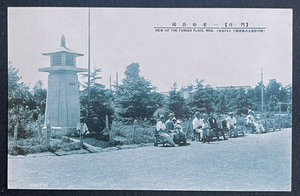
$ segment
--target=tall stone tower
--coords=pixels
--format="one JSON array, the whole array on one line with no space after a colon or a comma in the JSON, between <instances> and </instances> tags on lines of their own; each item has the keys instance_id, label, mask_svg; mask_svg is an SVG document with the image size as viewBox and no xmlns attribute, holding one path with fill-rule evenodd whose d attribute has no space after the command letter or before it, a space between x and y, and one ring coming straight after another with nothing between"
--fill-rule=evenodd
<instances>
[{"instance_id":1,"label":"tall stone tower","mask_svg":"<svg viewBox=\"0 0 300 196\"><path fill-rule=\"evenodd\" d=\"M42 53L43 55L50 56L50 67L42 68L37 69L41 72L48 72L48 87L46 104L45 125L49 116L50 122L51 127L60 127L55 134L61 135L65 135L76 131L76 126L80 121L79 87L78 77L77 72L85 72L88 70L84 68L76 68L76 57L84 55L72 50L71 50L66 47L65 37L63 35L61 38L61 46L53 51L46 53Z\"/></svg>"}]
</instances>

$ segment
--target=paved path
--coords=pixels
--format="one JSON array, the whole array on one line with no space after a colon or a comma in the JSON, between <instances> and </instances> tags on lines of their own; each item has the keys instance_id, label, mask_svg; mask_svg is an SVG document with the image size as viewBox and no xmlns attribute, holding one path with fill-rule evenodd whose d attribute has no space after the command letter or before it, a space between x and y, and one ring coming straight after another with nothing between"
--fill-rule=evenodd
<instances>
[{"instance_id":1,"label":"paved path","mask_svg":"<svg viewBox=\"0 0 300 196\"><path fill-rule=\"evenodd\" d=\"M161 190L226 190L249 191L289 191L291 187L291 129L285 129L281 131L258 135L252 134L237 138L231 138L227 141L222 141L205 144L197 142L189 142L189 145L175 148L169 147L145 147L107 152L75 155L26 158L21 159L13 158L8 158L8 187L22 189L31 188L54 189L98 189Z\"/></svg>"}]
</instances>

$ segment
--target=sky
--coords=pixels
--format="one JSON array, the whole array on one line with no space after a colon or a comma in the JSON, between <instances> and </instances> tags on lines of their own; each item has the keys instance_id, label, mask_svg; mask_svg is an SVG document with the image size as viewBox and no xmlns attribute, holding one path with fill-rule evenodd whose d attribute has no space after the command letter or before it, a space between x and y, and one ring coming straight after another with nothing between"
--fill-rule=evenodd
<instances>
[{"instance_id":1,"label":"sky","mask_svg":"<svg viewBox=\"0 0 300 196\"><path fill-rule=\"evenodd\" d=\"M267 9L195 8L90 8L90 60L91 70L96 66L102 70L102 79L98 81L109 88L109 78L111 74L112 84L116 79L116 71L119 76L119 83L121 83L127 66L134 62L140 63L140 75L151 81L152 85L156 87L159 92L169 91L175 82L180 87L195 83L196 78L213 87L224 86L250 86L254 87L261 81L261 69L263 69L264 84L267 85L270 79L275 79L284 86L292 83L292 9ZM65 36L67 47L85 55L77 58L76 66L82 68L88 68L88 8L26 7L8 7L8 60L13 62L14 67L18 68L22 81L32 88L37 81L41 80L47 89L48 73L39 72L37 68L50 67L50 57L41 54L60 47L61 35ZM157 32L154 27L171 27L175 21L177 27L182 27L185 22L187 27L192 28L194 23L201 28L205 22L208 27L223 27L232 23L232 27L241 27L241 23L248 23L249 27L265 27L264 32L215 32L185 32ZM79 82L87 81L79 75Z\"/></svg>"}]
</instances>

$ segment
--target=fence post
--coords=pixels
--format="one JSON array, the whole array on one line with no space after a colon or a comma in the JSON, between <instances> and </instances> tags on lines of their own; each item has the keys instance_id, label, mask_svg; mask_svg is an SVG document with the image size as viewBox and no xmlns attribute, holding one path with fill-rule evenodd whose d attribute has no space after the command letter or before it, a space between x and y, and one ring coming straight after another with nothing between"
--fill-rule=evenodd
<instances>
[{"instance_id":1,"label":"fence post","mask_svg":"<svg viewBox=\"0 0 300 196\"><path fill-rule=\"evenodd\" d=\"M133 138L135 133L137 120L134 120L133 125L132 136L132 140Z\"/></svg>"},{"instance_id":2,"label":"fence post","mask_svg":"<svg viewBox=\"0 0 300 196\"><path fill-rule=\"evenodd\" d=\"M50 118L48 115L47 122L47 139L46 143L48 150L50 148L50 144L51 132L50 122Z\"/></svg>"},{"instance_id":3,"label":"fence post","mask_svg":"<svg viewBox=\"0 0 300 196\"><path fill-rule=\"evenodd\" d=\"M18 129L18 125L17 123L14 127L14 144L15 148L17 145L17 141Z\"/></svg>"},{"instance_id":4,"label":"fence post","mask_svg":"<svg viewBox=\"0 0 300 196\"><path fill-rule=\"evenodd\" d=\"M35 122L37 122L38 130L38 134L40 145L42 142L41 143L42 137L42 118L40 113L38 116L38 120Z\"/></svg>"},{"instance_id":5,"label":"fence post","mask_svg":"<svg viewBox=\"0 0 300 196\"><path fill-rule=\"evenodd\" d=\"M108 117L108 115L106 115L105 117L105 121L106 125L105 123L107 131L109 131Z\"/></svg>"},{"instance_id":6,"label":"fence post","mask_svg":"<svg viewBox=\"0 0 300 196\"><path fill-rule=\"evenodd\" d=\"M115 127L115 122L113 120L110 133L110 138L112 138L114 129Z\"/></svg>"},{"instance_id":7,"label":"fence post","mask_svg":"<svg viewBox=\"0 0 300 196\"><path fill-rule=\"evenodd\" d=\"M80 146L81 150L83 147L83 143L82 130L83 129L81 124L80 133Z\"/></svg>"}]
</instances>

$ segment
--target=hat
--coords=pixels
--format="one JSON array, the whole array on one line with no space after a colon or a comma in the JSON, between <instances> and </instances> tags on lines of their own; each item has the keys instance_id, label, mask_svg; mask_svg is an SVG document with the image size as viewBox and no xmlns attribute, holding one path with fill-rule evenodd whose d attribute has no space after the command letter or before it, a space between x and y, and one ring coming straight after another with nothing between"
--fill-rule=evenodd
<instances>
[{"instance_id":1,"label":"hat","mask_svg":"<svg viewBox=\"0 0 300 196\"><path fill-rule=\"evenodd\" d=\"M199 115L201 114L197 111L195 114L196 115L194 116Z\"/></svg>"},{"instance_id":2,"label":"hat","mask_svg":"<svg viewBox=\"0 0 300 196\"><path fill-rule=\"evenodd\" d=\"M261 118L257 116L256 119L260 119Z\"/></svg>"},{"instance_id":3,"label":"hat","mask_svg":"<svg viewBox=\"0 0 300 196\"><path fill-rule=\"evenodd\" d=\"M229 112L229 115L233 115L233 112Z\"/></svg>"},{"instance_id":4,"label":"hat","mask_svg":"<svg viewBox=\"0 0 300 196\"><path fill-rule=\"evenodd\" d=\"M169 113L168 117L169 116L174 116L174 114L173 113Z\"/></svg>"},{"instance_id":5,"label":"hat","mask_svg":"<svg viewBox=\"0 0 300 196\"><path fill-rule=\"evenodd\" d=\"M249 109L248 114L253 113L254 113L251 109L250 111Z\"/></svg>"},{"instance_id":6,"label":"hat","mask_svg":"<svg viewBox=\"0 0 300 196\"><path fill-rule=\"evenodd\" d=\"M177 120L177 124L181 124L180 120Z\"/></svg>"},{"instance_id":7,"label":"hat","mask_svg":"<svg viewBox=\"0 0 300 196\"><path fill-rule=\"evenodd\" d=\"M160 115L160 119L164 117L164 115Z\"/></svg>"},{"instance_id":8,"label":"hat","mask_svg":"<svg viewBox=\"0 0 300 196\"><path fill-rule=\"evenodd\" d=\"M174 117L172 120L175 121L173 120L178 120Z\"/></svg>"}]
</instances>

